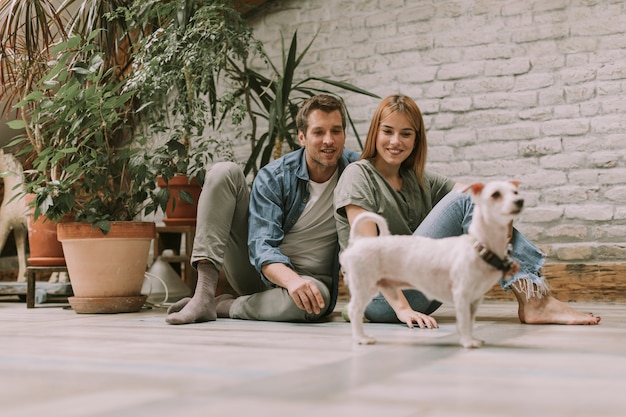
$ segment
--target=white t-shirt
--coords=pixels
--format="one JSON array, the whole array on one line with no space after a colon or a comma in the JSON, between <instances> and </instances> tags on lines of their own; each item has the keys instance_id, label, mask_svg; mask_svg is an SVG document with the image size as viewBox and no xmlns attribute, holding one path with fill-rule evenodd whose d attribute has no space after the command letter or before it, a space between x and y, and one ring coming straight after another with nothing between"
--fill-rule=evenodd
<instances>
[{"instance_id":1,"label":"white t-shirt","mask_svg":"<svg viewBox=\"0 0 626 417\"><path fill-rule=\"evenodd\" d=\"M333 258L337 241L336 226L334 217L333 194L338 178L338 171L335 171L332 177L324 183L316 183L309 180L309 200L301 216L284 238L280 246L281 252L290 258L298 273L302 275L310 275L315 277L332 275Z\"/></svg>"}]
</instances>

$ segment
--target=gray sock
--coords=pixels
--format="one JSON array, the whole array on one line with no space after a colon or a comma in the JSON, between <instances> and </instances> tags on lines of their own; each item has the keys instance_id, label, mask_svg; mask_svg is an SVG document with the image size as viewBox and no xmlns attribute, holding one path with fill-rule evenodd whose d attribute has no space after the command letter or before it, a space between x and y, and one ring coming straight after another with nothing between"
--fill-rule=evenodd
<instances>
[{"instance_id":1,"label":"gray sock","mask_svg":"<svg viewBox=\"0 0 626 417\"><path fill-rule=\"evenodd\" d=\"M235 300L235 296L231 294L222 294L216 297L216 307L217 317L222 318L230 318L230 309Z\"/></svg>"},{"instance_id":2,"label":"gray sock","mask_svg":"<svg viewBox=\"0 0 626 417\"><path fill-rule=\"evenodd\" d=\"M198 275L195 293L192 298L188 298L180 301L169 308L166 322L170 324L185 324L189 323L213 321L217 318L215 298L215 291L218 281L219 273L211 262L201 262L197 266Z\"/></svg>"}]
</instances>

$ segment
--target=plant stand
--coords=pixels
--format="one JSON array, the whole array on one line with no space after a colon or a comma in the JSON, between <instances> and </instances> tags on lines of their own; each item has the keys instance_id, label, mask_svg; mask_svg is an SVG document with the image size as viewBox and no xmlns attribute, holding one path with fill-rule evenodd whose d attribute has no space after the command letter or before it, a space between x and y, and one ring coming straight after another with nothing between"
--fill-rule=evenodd
<instances>
[{"instance_id":1,"label":"plant stand","mask_svg":"<svg viewBox=\"0 0 626 417\"><path fill-rule=\"evenodd\" d=\"M191 290L195 289L197 274L195 270L191 267L190 260L193 245L193 241L195 237L195 225L185 225L181 226L156 226L156 237L154 243L154 261L159 257L163 260L171 264L180 264L180 275L183 281ZM174 248L174 255L162 255L163 249L172 249L163 247L162 235L175 234L180 235L184 246L181 244L179 248Z\"/></svg>"},{"instance_id":2,"label":"plant stand","mask_svg":"<svg viewBox=\"0 0 626 417\"><path fill-rule=\"evenodd\" d=\"M36 276L38 273L45 272L43 273L52 272L50 273L59 272L67 272L67 266L28 266L26 269L27 284L26 293L26 307L29 309L35 307Z\"/></svg>"}]
</instances>

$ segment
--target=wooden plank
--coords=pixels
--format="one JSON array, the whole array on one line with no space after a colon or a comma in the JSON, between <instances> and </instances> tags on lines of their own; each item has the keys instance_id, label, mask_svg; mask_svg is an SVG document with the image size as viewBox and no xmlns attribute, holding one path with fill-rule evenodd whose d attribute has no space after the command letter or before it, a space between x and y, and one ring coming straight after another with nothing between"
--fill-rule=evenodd
<instances>
[{"instance_id":1,"label":"wooden plank","mask_svg":"<svg viewBox=\"0 0 626 417\"><path fill-rule=\"evenodd\" d=\"M626 263L596 264L555 264L545 264L544 272L554 296L560 300L568 302L605 302L609 303L626 302ZM508 291L502 291L499 285L495 285L487 294L485 299L492 301L514 301L514 296ZM15 288L16 282L0 288L0 293L6 294L25 293L26 282L17 285L19 289ZM346 302L349 298L349 293L342 278L339 284L339 299ZM228 292L233 293L232 289L219 288L218 293Z\"/></svg>"},{"instance_id":2,"label":"wooden plank","mask_svg":"<svg viewBox=\"0 0 626 417\"><path fill-rule=\"evenodd\" d=\"M626 302L626 263L588 264L554 264L545 264L543 273L547 280L553 295L559 300L567 302L606 302L610 303L621 302ZM498 283L485 295L485 300L496 301L515 301L514 295L509 291L503 291ZM349 300L349 293L342 279L339 286L339 300Z\"/></svg>"},{"instance_id":3,"label":"wooden plank","mask_svg":"<svg viewBox=\"0 0 626 417\"><path fill-rule=\"evenodd\" d=\"M545 264L543 273L547 280L553 295L559 300L567 302L626 302L626 264L619 263L603 264L555 264ZM512 300L513 296L507 292L502 291L498 285L485 295L488 300Z\"/></svg>"}]
</instances>

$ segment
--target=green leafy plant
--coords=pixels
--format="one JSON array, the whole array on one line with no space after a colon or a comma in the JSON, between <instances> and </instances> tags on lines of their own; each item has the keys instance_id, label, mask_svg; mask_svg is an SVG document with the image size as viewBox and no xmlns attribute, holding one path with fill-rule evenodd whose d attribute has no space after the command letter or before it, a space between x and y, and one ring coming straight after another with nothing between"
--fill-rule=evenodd
<instances>
[{"instance_id":1,"label":"green leafy plant","mask_svg":"<svg viewBox=\"0 0 626 417\"><path fill-rule=\"evenodd\" d=\"M258 48L258 43L253 39L251 29L241 15L233 1L225 0L202 1L192 0L174 0L166 2L157 0L139 0L125 10L126 18L140 34L138 44L133 54L133 71L128 81L129 88L136 89L147 131L162 144L151 150L154 170L166 180L178 174L184 174L203 183L205 167L211 160L218 143L208 131L216 131L227 116L234 125L241 123L245 114L241 105L234 104L236 100L229 78L232 62L246 59L251 48Z\"/></svg>"},{"instance_id":2,"label":"green leafy plant","mask_svg":"<svg viewBox=\"0 0 626 417\"><path fill-rule=\"evenodd\" d=\"M228 147L230 139L219 132L224 120L237 127L249 116L252 126L250 134L251 153L245 171L254 173L272 157L278 157L284 142L292 149L297 149L295 115L302 101L316 93L334 93L323 86L378 97L350 84L317 77L296 81L298 67L313 41L298 56L296 32L288 49L283 46L283 62L280 68L273 65L230 0L126 0L64 0L59 4L53 0L22 0L2 3L0 7L0 83L0 95L20 117L10 125L26 133L9 145L21 147L20 155L32 159L32 169L27 170L27 192L35 192L34 212L57 221L69 213L79 221L90 222L106 231L111 220L132 220L140 213L149 214L166 206L168 191L156 189L156 175L170 178L179 173L187 174L202 181L206 165L221 148ZM247 65L251 52L258 53L268 64L271 73L267 76ZM267 122L268 131L257 136L257 119Z\"/></svg>"},{"instance_id":3,"label":"green leafy plant","mask_svg":"<svg viewBox=\"0 0 626 417\"><path fill-rule=\"evenodd\" d=\"M42 214L56 222L69 213L78 221L91 223L107 232L111 221L131 221L143 211L148 214L156 209L158 205L149 199L155 188L155 175L145 163L143 154L145 143L136 139L130 104L133 99L133 91L122 91L124 81L115 82L115 67L107 68L104 55L96 49L93 42L97 36L96 30L86 38L75 36L60 44L52 50L55 64L27 97L15 106L19 109L34 106L29 126L48 139L48 145L37 153L31 170L26 170L25 190L36 194L35 218Z\"/></svg>"},{"instance_id":4,"label":"green leafy plant","mask_svg":"<svg viewBox=\"0 0 626 417\"><path fill-rule=\"evenodd\" d=\"M2 56L0 97L8 102L6 112L15 110L19 117L9 125L26 132L8 145L19 149L17 155L31 161L32 169L26 169L26 191L36 195L33 205L35 218L43 215L57 222L67 214L79 221L92 223L107 232L110 221L133 220L141 212L150 213L160 207L154 199L155 178L144 158L145 141L136 134L137 121L135 114L137 103L133 89L124 89L127 75L131 68L130 52L133 48L133 37L126 21L113 13L117 9L130 6L131 0L22 0L2 3L0 7L0 52Z\"/></svg>"},{"instance_id":5,"label":"green leafy plant","mask_svg":"<svg viewBox=\"0 0 626 417\"><path fill-rule=\"evenodd\" d=\"M287 143L289 149L294 150L300 147L297 137L296 115L303 101L312 96L320 93L337 94L330 87L334 87L339 90L361 94L376 98L380 97L349 83L337 81L328 78L309 76L298 81L298 68L314 41L315 37L307 44L302 52L298 54L297 30L295 32L287 49L282 36L282 66L274 65L263 50L259 52L271 73L265 76L260 70L250 68L246 63L240 64L232 62L233 71L232 78L237 80L240 86L238 94L243 97L251 124L251 128L247 138L250 143L251 151L244 170L246 174L255 173L271 160L281 156L284 143ZM348 111L348 121L361 147L361 141ZM258 119L263 120L267 130L258 134Z\"/></svg>"},{"instance_id":6,"label":"green leafy plant","mask_svg":"<svg viewBox=\"0 0 626 417\"><path fill-rule=\"evenodd\" d=\"M126 29L126 22L120 19L112 20L105 17L114 10L130 2L127 0L22 0L0 2L0 99L4 105L1 111L8 117L14 116L17 120L11 122L11 127L24 130L24 140L19 145L26 148L22 154L32 158L50 145L49 138L28 121L39 101L32 98L24 105L14 106L38 88L37 83L50 72L50 63L53 58L52 48L62 42L67 42L72 33L86 36L98 28L97 42L107 68L116 67L119 73L125 73L129 66L128 55L121 51L132 49L132 39ZM51 95L56 94L55 89L39 93Z\"/></svg>"}]
</instances>

